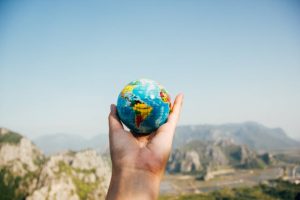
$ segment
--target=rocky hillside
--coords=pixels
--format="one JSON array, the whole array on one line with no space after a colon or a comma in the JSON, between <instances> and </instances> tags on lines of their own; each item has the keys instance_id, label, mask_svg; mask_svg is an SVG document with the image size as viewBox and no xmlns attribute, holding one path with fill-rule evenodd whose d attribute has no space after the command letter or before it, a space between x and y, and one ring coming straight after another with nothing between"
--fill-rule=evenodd
<instances>
[{"instance_id":1,"label":"rocky hillside","mask_svg":"<svg viewBox=\"0 0 300 200\"><path fill-rule=\"evenodd\" d=\"M38 180L38 176L45 158L38 148L34 145L28 139L23 137L19 134L3 128L0 128L0 189L1 199L21 199L33 192L36 186Z\"/></svg>"},{"instance_id":2,"label":"rocky hillside","mask_svg":"<svg viewBox=\"0 0 300 200\"><path fill-rule=\"evenodd\" d=\"M38 148L29 140L17 133L1 128L0 131L0 188L1 200L9 200L20 199L37 200L72 199L76 200L87 199L104 199L108 186L111 173L109 163L105 158L97 154L95 150L83 150L79 152L65 152L56 154L49 157L44 156Z\"/></svg>"},{"instance_id":3,"label":"rocky hillside","mask_svg":"<svg viewBox=\"0 0 300 200\"><path fill-rule=\"evenodd\" d=\"M196 140L209 141L232 140L235 144L246 145L250 148L259 151L269 151L281 149L286 149L298 147L300 146L300 142L299 142L288 137L284 131L280 128L268 128L258 123L254 122L246 122L244 123L235 123L219 125L205 125L185 126L181 126L177 128L174 140L174 148L177 148L186 144L191 141Z\"/></svg>"},{"instance_id":4,"label":"rocky hillside","mask_svg":"<svg viewBox=\"0 0 300 200\"><path fill-rule=\"evenodd\" d=\"M275 162L271 155L267 153L260 155L249 149L244 145L239 145L235 144L228 140L224 140L211 142L206 142L194 140L186 144L180 148L173 151L170 157L167 167L167 171L170 173L196 173L200 174L222 170L235 168L241 169L262 168Z\"/></svg>"},{"instance_id":5,"label":"rocky hillside","mask_svg":"<svg viewBox=\"0 0 300 200\"><path fill-rule=\"evenodd\" d=\"M110 171L109 167L101 157L97 155L96 151L92 150L84 150L86 151L74 152L68 152L62 153L49 157L43 166L35 189L33 193L26 198L29 200L52 199L92 199L90 200L99 199L104 199L108 188Z\"/></svg>"}]
</instances>

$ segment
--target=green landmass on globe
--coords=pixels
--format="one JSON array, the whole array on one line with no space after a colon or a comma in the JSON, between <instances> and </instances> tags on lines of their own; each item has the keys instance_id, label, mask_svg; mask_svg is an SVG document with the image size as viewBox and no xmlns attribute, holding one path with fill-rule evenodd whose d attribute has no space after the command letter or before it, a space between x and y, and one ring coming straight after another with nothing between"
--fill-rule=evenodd
<instances>
[{"instance_id":1,"label":"green landmass on globe","mask_svg":"<svg viewBox=\"0 0 300 200\"><path fill-rule=\"evenodd\" d=\"M140 134L148 134L156 130L160 126L165 123L167 119L170 112L171 104L171 100L169 95L165 88L156 82L151 80L145 79L141 79L139 80L133 81L126 85L119 95L117 105L117 109L120 119L132 132Z\"/></svg>"}]
</instances>

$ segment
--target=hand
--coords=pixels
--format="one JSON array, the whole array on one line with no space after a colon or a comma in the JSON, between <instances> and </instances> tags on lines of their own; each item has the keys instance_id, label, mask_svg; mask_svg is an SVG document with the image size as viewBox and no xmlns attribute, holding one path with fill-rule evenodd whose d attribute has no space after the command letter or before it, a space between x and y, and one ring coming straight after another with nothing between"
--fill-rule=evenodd
<instances>
[{"instance_id":1,"label":"hand","mask_svg":"<svg viewBox=\"0 0 300 200\"><path fill-rule=\"evenodd\" d=\"M109 115L109 135L110 151L112 163L112 176L110 185L106 199L144 199L156 199L159 192L159 185L164 172L165 168L171 149L174 134L181 110L183 99L183 95L181 94L176 97L170 114L166 123L161 126L154 132L147 136L135 136L128 131L124 130L123 126L118 117L117 114L115 105L111 105L111 111Z\"/></svg>"}]
</instances>

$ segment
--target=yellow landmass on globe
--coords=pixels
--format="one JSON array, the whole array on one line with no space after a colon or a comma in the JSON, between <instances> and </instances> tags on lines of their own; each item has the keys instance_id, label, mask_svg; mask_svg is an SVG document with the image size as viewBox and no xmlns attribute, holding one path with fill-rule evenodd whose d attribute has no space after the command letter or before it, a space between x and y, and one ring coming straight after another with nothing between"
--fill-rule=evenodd
<instances>
[{"instance_id":1,"label":"yellow landmass on globe","mask_svg":"<svg viewBox=\"0 0 300 200\"><path fill-rule=\"evenodd\" d=\"M136 112L135 123L136 121L136 126L139 127L141 122L147 118L150 114L153 108L144 103L137 103L133 106L133 110Z\"/></svg>"},{"instance_id":2,"label":"yellow landmass on globe","mask_svg":"<svg viewBox=\"0 0 300 200\"><path fill-rule=\"evenodd\" d=\"M132 90L137 86L135 85L128 85L122 90L121 94L123 98L125 94L125 93L132 92Z\"/></svg>"}]
</instances>

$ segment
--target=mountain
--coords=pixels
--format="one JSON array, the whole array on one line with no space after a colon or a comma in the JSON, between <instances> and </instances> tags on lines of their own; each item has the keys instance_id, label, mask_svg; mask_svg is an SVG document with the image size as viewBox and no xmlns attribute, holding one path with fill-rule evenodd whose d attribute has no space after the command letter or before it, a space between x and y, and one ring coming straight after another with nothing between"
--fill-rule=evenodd
<instances>
[{"instance_id":1,"label":"mountain","mask_svg":"<svg viewBox=\"0 0 300 200\"><path fill-rule=\"evenodd\" d=\"M269 153L258 155L255 151L251 150L244 145L238 145L233 143L229 140L211 141L206 141L194 140L175 150L171 153L167 166L167 172L172 173L191 173L202 174L206 179L211 178L213 173L228 172L228 171L232 172L232 169L242 169L263 168L275 162L273 158Z\"/></svg>"},{"instance_id":2,"label":"mountain","mask_svg":"<svg viewBox=\"0 0 300 200\"><path fill-rule=\"evenodd\" d=\"M110 167L101 156L97 155L96 151L92 150L85 150L78 152L71 152L69 151L50 156L41 169L36 188L31 195L27 196L26 200L57 199L65 199L84 200L105 199L106 191L107 191L110 179Z\"/></svg>"},{"instance_id":3,"label":"mountain","mask_svg":"<svg viewBox=\"0 0 300 200\"><path fill-rule=\"evenodd\" d=\"M36 145L35 145L28 139L19 134L4 128L0 128L0 200L17 200L21 199L34 200L42 200L67 199L82 200L105 199L105 195L108 188L111 173L109 159L106 157L98 154L95 150L87 149L76 152L72 151L66 151L57 153L48 157L43 154Z\"/></svg>"},{"instance_id":4,"label":"mountain","mask_svg":"<svg viewBox=\"0 0 300 200\"><path fill-rule=\"evenodd\" d=\"M41 152L31 141L24 137L19 134L4 128L0 128L0 189L1 199L21 199L25 196L31 193L34 189L38 180L38 176L40 169L41 165L45 159L45 158Z\"/></svg>"},{"instance_id":5,"label":"mountain","mask_svg":"<svg viewBox=\"0 0 300 200\"><path fill-rule=\"evenodd\" d=\"M280 128L268 128L258 123L254 122L246 122L244 123L232 123L220 125L205 125L185 126L181 126L177 128L173 144L174 148L176 148L184 145L191 141L196 140L209 141L230 140L237 144L246 145L250 148L259 151L270 151L274 150L299 147L300 146L300 142L299 142L288 137L284 131Z\"/></svg>"},{"instance_id":6,"label":"mountain","mask_svg":"<svg viewBox=\"0 0 300 200\"><path fill-rule=\"evenodd\" d=\"M231 123L219 125L189 125L177 127L173 144L174 149L194 140L210 141L229 140L237 144L246 145L251 149L258 151L270 151L296 148L300 146L300 142L296 140L289 138L281 128L268 128L256 122L246 122L244 123ZM34 139L33 142L47 155L53 154L65 150L71 150L76 151L91 148L96 149L99 153L106 151L108 148L108 134L99 134L89 139L86 139L81 136L72 134L58 133L60 134L44 135Z\"/></svg>"},{"instance_id":7,"label":"mountain","mask_svg":"<svg viewBox=\"0 0 300 200\"><path fill-rule=\"evenodd\" d=\"M108 149L108 136L105 134L100 134L93 137L89 139L86 139L81 136L72 134L58 133L56 134L48 135L44 135L34 139L33 138L33 142L47 155L55 154L55 153L68 150L77 151L86 149L90 148L94 149L99 152L102 152Z\"/></svg>"}]
</instances>

